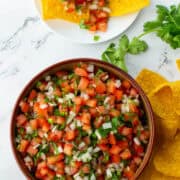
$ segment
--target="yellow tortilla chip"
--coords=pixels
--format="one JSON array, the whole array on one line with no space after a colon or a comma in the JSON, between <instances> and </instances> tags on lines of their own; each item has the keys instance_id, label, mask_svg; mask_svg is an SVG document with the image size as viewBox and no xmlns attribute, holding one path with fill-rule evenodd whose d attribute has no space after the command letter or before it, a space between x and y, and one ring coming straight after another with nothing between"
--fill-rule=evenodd
<instances>
[{"instance_id":1,"label":"yellow tortilla chip","mask_svg":"<svg viewBox=\"0 0 180 180\"><path fill-rule=\"evenodd\" d=\"M166 119L170 119L171 117L173 120L176 115L175 110L175 106L173 100L173 95L172 90L169 85L168 82L167 84L163 84L159 86L149 94L149 98L154 112L160 117Z\"/></svg>"},{"instance_id":2,"label":"yellow tortilla chip","mask_svg":"<svg viewBox=\"0 0 180 180\"><path fill-rule=\"evenodd\" d=\"M180 134L178 134L174 140L175 141L170 141L164 144L164 146L159 147L159 149L156 153L154 157L154 165L157 171L164 174L165 175L175 177L180 177Z\"/></svg>"},{"instance_id":3,"label":"yellow tortilla chip","mask_svg":"<svg viewBox=\"0 0 180 180\"><path fill-rule=\"evenodd\" d=\"M179 120L180 122L179 116L172 117L175 119L170 118L172 119L164 119L157 116L155 116L155 121L157 137L157 141L159 141L156 143L161 144L163 142L168 140L169 139L173 139L175 136L177 132L177 130L179 126Z\"/></svg>"},{"instance_id":4,"label":"yellow tortilla chip","mask_svg":"<svg viewBox=\"0 0 180 180\"><path fill-rule=\"evenodd\" d=\"M150 4L150 0L110 0L109 4L110 6L111 12L111 16L119 16L134 12L142 9Z\"/></svg>"},{"instance_id":5,"label":"yellow tortilla chip","mask_svg":"<svg viewBox=\"0 0 180 180\"><path fill-rule=\"evenodd\" d=\"M180 59L177 59L176 62L177 67L180 72Z\"/></svg>"},{"instance_id":6,"label":"yellow tortilla chip","mask_svg":"<svg viewBox=\"0 0 180 180\"><path fill-rule=\"evenodd\" d=\"M61 2L60 4L60 0L41 0L42 7L42 11L43 17L45 20L54 19L62 19L73 22L78 23L81 21L79 20L85 19L83 20L88 19L89 15L89 13L88 12L80 14L76 13L78 12L73 12L69 13L65 11L63 6Z\"/></svg>"},{"instance_id":7,"label":"yellow tortilla chip","mask_svg":"<svg viewBox=\"0 0 180 180\"><path fill-rule=\"evenodd\" d=\"M139 74L136 79L136 80L142 88L146 94L148 94L158 86L164 83L165 83L169 82L164 78L158 74L152 71L147 69L143 69Z\"/></svg>"},{"instance_id":8,"label":"yellow tortilla chip","mask_svg":"<svg viewBox=\"0 0 180 180\"><path fill-rule=\"evenodd\" d=\"M174 103L175 108L175 112L179 115L180 115L180 81L174 81L176 82L172 82L171 81L170 86L172 90Z\"/></svg>"}]
</instances>

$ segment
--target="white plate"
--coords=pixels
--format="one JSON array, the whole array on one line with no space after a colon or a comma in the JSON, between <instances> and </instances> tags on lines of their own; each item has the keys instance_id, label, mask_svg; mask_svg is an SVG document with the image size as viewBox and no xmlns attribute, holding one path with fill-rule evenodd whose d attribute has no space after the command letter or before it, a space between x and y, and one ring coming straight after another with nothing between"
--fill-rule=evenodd
<instances>
[{"instance_id":1,"label":"white plate","mask_svg":"<svg viewBox=\"0 0 180 180\"><path fill-rule=\"evenodd\" d=\"M89 32L90 31L84 30L79 28L78 24L71 23L67 21L61 20L51 20L45 21L43 20L48 27L53 31L65 37L74 42L84 44L93 44L107 41L119 35L125 31L135 20L139 13L140 12L136 12L129 15L118 17L111 17L108 24L108 28L107 32L99 32L94 34ZM35 5L41 17L41 0L34 0ZM94 35L96 35L100 36L100 37L99 41L94 41L94 38L93 40Z\"/></svg>"}]
</instances>

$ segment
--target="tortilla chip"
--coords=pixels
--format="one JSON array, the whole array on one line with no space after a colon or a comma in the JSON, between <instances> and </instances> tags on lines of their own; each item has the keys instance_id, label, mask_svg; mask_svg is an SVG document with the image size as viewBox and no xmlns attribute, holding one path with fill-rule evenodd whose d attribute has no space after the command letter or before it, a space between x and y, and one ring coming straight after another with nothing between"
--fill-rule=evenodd
<instances>
[{"instance_id":1,"label":"tortilla chip","mask_svg":"<svg viewBox=\"0 0 180 180\"><path fill-rule=\"evenodd\" d=\"M159 86L149 94L149 98L154 112L160 117L166 119L174 119L174 118L176 115L175 110L175 106L173 100L173 95L172 90L169 85L170 84L166 83Z\"/></svg>"},{"instance_id":2,"label":"tortilla chip","mask_svg":"<svg viewBox=\"0 0 180 180\"><path fill-rule=\"evenodd\" d=\"M173 95L174 104L175 108L175 112L179 115L180 115L180 81L174 81L176 82L171 82L170 85Z\"/></svg>"},{"instance_id":3,"label":"tortilla chip","mask_svg":"<svg viewBox=\"0 0 180 180\"><path fill-rule=\"evenodd\" d=\"M174 140L175 141L170 141L164 144L164 146L159 147L159 149L156 153L154 157L154 165L157 171L164 174L165 175L175 177L180 177L180 134L178 134Z\"/></svg>"},{"instance_id":4,"label":"tortilla chip","mask_svg":"<svg viewBox=\"0 0 180 180\"><path fill-rule=\"evenodd\" d=\"M56 19L62 19L73 22L78 23L83 19L84 20L88 19L89 15L89 13L88 12L80 14L76 13L78 12L73 12L69 13L65 11L63 6L61 2L60 4L60 0L41 0L42 7L42 11L43 17L45 20Z\"/></svg>"},{"instance_id":5,"label":"tortilla chip","mask_svg":"<svg viewBox=\"0 0 180 180\"><path fill-rule=\"evenodd\" d=\"M180 180L180 178L176 178L168 176L165 175L161 173L156 170L153 163L153 158L149 163L147 167L145 169L141 175L138 179L139 180Z\"/></svg>"},{"instance_id":6,"label":"tortilla chip","mask_svg":"<svg viewBox=\"0 0 180 180\"><path fill-rule=\"evenodd\" d=\"M134 12L142 9L150 4L150 0L110 0L109 4L110 6L111 12L111 16L119 16Z\"/></svg>"},{"instance_id":7,"label":"tortilla chip","mask_svg":"<svg viewBox=\"0 0 180 180\"><path fill-rule=\"evenodd\" d=\"M157 144L159 144L160 146L161 143L174 138L177 132L177 130L179 126L179 122L180 120L178 116L175 116L173 120L172 118L170 119L164 119L157 116L155 116L155 121L157 137Z\"/></svg>"},{"instance_id":8,"label":"tortilla chip","mask_svg":"<svg viewBox=\"0 0 180 180\"><path fill-rule=\"evenodd\" d=\"M136 79L136 80L142 88L146 94L148 94L158 86L164 83L167 83L168 81L160 75L152 71L147 69L143 69L138 75Z\"/></svg>"},{"instance_id":9,"label":"tortilla chip","mask_svg":"<svg viewBox=\"0 0 180 180\"><path fill-rule=\"evenodd\" d=\"M177 67L180 72L180 59L177 59L176 62Z\"/></svg>"}]
</instances>

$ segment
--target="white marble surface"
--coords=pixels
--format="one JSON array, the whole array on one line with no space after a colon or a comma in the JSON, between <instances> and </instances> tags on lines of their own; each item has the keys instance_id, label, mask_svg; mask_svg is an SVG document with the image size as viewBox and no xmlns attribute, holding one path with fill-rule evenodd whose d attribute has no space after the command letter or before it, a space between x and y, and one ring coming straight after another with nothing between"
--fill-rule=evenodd
<instances>
[{"instance_id":1,"label":"white marble surface","mask_svg":"<svg viewBox=\"0 0 180 180\"><path fill-rule=\"evenodd\" d=\"M100 58L101 53L108 44L108 42L103 44L95 45L80 45L74 44L57 35L50 32L40 20L33 5L33 0L0 0L0 180L21 180L25 179L18 166L16 163L11 150L9 133L10 119L13 107L17 97L25 85L33 76L46 67L54 63L68 58L81 57L87 57ZM167 45L161 41L154 35L150 35L145 38L149 45L149 50L144 54L136 56L127 56L127 63L131 76L136 76L139 71L143 68L146 67L156 71L164 75L170 80L180 79L180 74L176 71L175 64L175 59L180 57L180 50L173 50ZM152 19L155 15L155 4L162 4L167 5L180 2L178 0L152 0L152 5L142 11L136 21L126 32L131 37L139 34L142 30L142 26L145 21ZM116 43L117 39L112 40Z\"/></svg>"}]
</instances>

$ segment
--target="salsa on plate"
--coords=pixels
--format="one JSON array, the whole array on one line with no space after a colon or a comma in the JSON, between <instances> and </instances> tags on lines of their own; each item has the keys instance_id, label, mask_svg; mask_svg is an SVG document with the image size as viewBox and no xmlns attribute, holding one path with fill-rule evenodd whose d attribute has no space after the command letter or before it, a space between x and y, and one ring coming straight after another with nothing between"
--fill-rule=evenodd
<instances>
[{"instance_id":1,"label":"salsa on plate","mask_svg":"<svg viewBox=\"0 0 180 180\"><path fill-rule=\"evenodd\" d=\"M127 80L122 80L110 73L91 64L80 63L71 70L63 71L59 71L53 74L49 75L37 82L30 92L19 104L19 113L16 118L16 147L22 158L25 165L34 178L45 180L97 180L114 180L119 179L128 180L133 178L144 157L148 143L149 137L149 133L148 124L139 93Z\"/></svg>"},{"instance_id":2,"label":"salsa on plate","mask_svg":"<svg viewBox=\"0 0 180 180\"><path fill-rule=\"evenodd\" d=\"M107 30L107 25L110 14L110 9L108 6L108 0L65 0L67 1L63 1L59 2L62 3L64 7L64 10L69 13L76 12L79 14L81 14L84 12L88 11L89 13L89 18L86 20L82 19L80 22L80 28L85 29L87 29L91 31L103 31L103 32Z\"/></svg>"}]
</instances>

